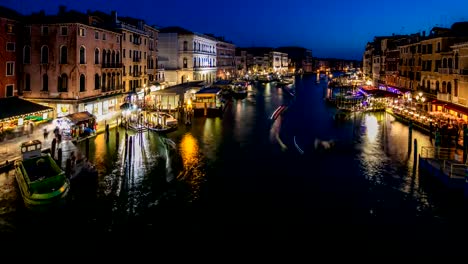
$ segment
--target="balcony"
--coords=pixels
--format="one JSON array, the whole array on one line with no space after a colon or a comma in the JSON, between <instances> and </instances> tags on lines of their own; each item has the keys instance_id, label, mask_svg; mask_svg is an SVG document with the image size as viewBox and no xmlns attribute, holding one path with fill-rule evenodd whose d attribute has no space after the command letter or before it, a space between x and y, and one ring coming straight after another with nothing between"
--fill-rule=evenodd
<instances>
[{"instance_id":1,"label":"balcony","mask_svg":"<svg viewBox=\"0 0 468 264\"><path fill-rule=\"evenodd\" d=\"M122 63L102 63L102 68L122 68Z\"/></svg>"},{"instance_id":2,"label":"balcony","mask_svg":"<svg viewBox=\"0 0 468 264\"><path fill-rule=\"evenodd\" d=\"M438 68L438 73L441 74L454 74L453 69L451 68Z\"/></svg>"},{"instance_id":3,"label":"balcony","mask_svg":"<svg viewBox=\"0 0 468 264\"><path fill-rule=\"evenodd\" d=\"M447 93L439 93L441 92L437 93L437 100L448 102L451 102L452 100L452 95Z\"/></svg>"}]
</instances>

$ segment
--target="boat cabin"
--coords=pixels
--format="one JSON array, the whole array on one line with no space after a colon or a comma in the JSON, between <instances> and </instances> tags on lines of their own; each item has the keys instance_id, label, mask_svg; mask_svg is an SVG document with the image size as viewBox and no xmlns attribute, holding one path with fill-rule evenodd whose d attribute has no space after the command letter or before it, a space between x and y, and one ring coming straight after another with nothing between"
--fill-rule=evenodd
<instances>
[{"instance_id":1,"label":"boat cabin","mask_svg":"<svg viewBox=\"0 0 468 264\"><path fill-rule=\"evenodd\" d=\"M41 156L42 149L42 145L41 141L37 140L32 140L24 142L21 145L21 151L23 159L24 160L36 157Z\"/></svg>"}]
</instances>

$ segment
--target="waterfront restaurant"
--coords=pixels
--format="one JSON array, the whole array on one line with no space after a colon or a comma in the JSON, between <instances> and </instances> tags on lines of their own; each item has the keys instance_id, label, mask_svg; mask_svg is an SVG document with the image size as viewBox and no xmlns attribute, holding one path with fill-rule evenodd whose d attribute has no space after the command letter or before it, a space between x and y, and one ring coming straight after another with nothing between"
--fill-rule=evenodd
<instances>
[{"instance_id":1,"label":"waterfront restaurant","mask_svg":"<svg viewBox=\"0 0 468 264\"><path fill-rule=\"evenodd\" d=\"M203 111L203 115L207 116L211 112L216 112L222 108L221 94L222 88L216 87L206 87L201 89L195 93L195 99L192 104L193 106L194 114Z\"/></svg>"},{"instance_id":2,"label":"waterfront restaurant","mask_svg":"<svg viewBox=\"0 0 468 264\"><path fill-rule=\"evenodd\" d=\"M15 97L8 97L6 98L0 98L0 120L0 141L22 135L26 132L28 132L37 125L42 123L51 121L52 119L53 108Z\"/></svg>"}]
</instances>

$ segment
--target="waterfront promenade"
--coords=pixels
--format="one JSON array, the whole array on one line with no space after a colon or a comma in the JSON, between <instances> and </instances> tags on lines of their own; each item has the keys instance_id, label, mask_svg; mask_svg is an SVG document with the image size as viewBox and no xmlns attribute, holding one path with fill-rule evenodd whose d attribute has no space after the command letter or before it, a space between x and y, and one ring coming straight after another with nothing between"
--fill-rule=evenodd
<instances>
[{"instance_id":1,"label":"waterfront promenade","mask_svg":"<svg viewBox=\"0 0 468 264\"><path fill-rule=\"evenodd\" d=\"M10 139L6 139L0 143L0 165L3 165L6 161L10 162L21 158L21 152L20 147L23 142L36 139L42 141L42 149L50 149L54 136L53 131L55 127L53 122L50 122L39 125L34 128L33 132L27 135L20 136ZM96 134L104 133L106 124L109 124L109 128L113 128L117 126L117 118L112 118L114 119L98 121L98 124ZM63 160L65 160L67 156L67 153L70 153L76 149L75 145L69 140L63 140L60 146L62 149L63 156ZM44 138L44 129L48 130L48 136Z\"/></svg>"}]
</instances>

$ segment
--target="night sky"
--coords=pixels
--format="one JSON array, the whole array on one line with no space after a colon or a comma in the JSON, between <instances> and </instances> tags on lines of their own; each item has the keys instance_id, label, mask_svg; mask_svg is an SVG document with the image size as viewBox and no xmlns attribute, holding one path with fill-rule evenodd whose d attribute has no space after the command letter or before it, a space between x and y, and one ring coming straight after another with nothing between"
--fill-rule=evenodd
<instances>
[{"instance_id":1,"label":"night sky","mask_svg":"<svg viewBox=\"0 0 468 264\"><path fill-rule=\"evenodd\" d=\"M192 31L202 33L211 33L231 41L238 47L263 46L271 47L288 46L301 46L312 50L313 56L322 58L327 57L361 60L366 43L373 40L375 36L398 34L410 34L424 31L429 32L433 26L449 27L455 22L468 20L468 0L454 0L447 2L428 0L355 0L351 1L333 0L324 1L306 0L250 0L226 1L206 0L202 1L186 0L168 1L146 0L127 1L117 0L0 0L0 4L26 14L43 10L48 14L57 14L59 4L68 8L84 12L88 10L99 10L108 13L114 9L119 16L127 16L144 19L147 24L163 27L168 26L180 26Z\"/></svg>"}]
</instances>

